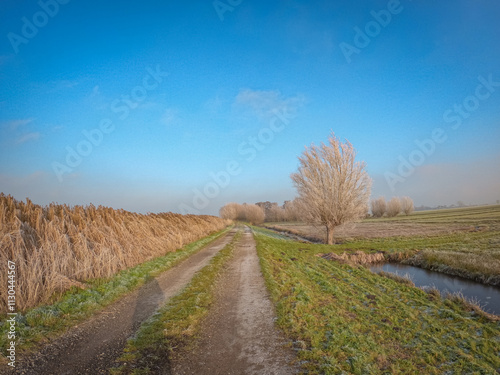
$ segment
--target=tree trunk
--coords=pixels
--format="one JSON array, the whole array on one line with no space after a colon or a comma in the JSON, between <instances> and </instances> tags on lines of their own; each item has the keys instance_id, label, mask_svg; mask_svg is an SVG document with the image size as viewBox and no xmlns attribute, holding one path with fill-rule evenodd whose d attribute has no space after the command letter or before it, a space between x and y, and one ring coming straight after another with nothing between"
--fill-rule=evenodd
<instances>
[{"instance_id":1,"label":"tree trunk","mask_svg":"<svg viewBox=\"0 0 500 375\"><path fill-rule=\"evenodd\" d=\"M333 240L333 234L334 226L332 225L326 225L327 233L327 241L325 242L329 245L332 245L334 243Z\"/></svg>"}]
</instances>

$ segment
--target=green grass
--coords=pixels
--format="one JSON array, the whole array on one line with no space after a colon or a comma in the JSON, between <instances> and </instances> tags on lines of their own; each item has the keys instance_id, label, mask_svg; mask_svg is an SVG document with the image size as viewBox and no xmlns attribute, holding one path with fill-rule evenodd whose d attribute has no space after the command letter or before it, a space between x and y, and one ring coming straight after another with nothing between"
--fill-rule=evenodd
<instances>
[{"instance_id":1,"label":"green grass","mask_svg":"<svg viewBox=\"0 0 500 375\"><path fill-rule=\"evenodd\" d=\"M500 247L498 243L500 236L500 231L490 231L486 232L462 232L436 236L395 237L379 238L366 240L360 239L334 247L336 252L341 252L347 249L361 250L369 253L381 250L386 252L388 259L401 260L406 263L437 271L460 276L493 285L500 285Z\"/></svg>"},{"instance_id":2,"label":"green grass","mask_svg":"<svg viewBox=\"0 0 500 375\"><path fill-rule=\"evenodd\" d=\"M187 287L179 294L170 299L153 317L144 322L133 338L129 340L120 361L124 363L121 367L110 370L113 375L131 374L138 375L162 372L169 368L170 356L174 350L184 349L194 343L194 339L199 331L202 320L206 317L209 307L213 304L216 281L226 263L232 256L235 244L241 236L241 230L236 235L231 243L226 246L212 259L210 263L195 275Z\"/></svg>"},{"instance_id":3,"label":"green grass","mask_svg":"<svg viewBox=\"0 0 500 375\"><path fill-rule=\"evenodd\" d=\"M438 226L444 229L443 233L436 234L401 236L391 236L372 238L363 238L362 234L358 237L346 239L344 243L335 247L335 251L341 252L347 249L358 250L369 252L380 250L387 252L389 259L398 261L449 274L456 275L492 285L500 285L500 205L471 207L416 212L408 216L400 216L393 218L381 218L364 220L360 227L364 224L371 227L376 227L378 223L384 224L393 223L399 226L404 225L410 229L417 225ZM285 224L291 227L295 224Z\"/></svg>"},{"instance_id":4,"label":"green grass","mask_svg":"<svg viewBox=\"0 0 500 375\"><path fill-rule=\"evenodd\" d=\"M174 252L170 252L165 255L120 272L110 279L97 279L88 282L89 288L83 289L73 288L56 299L53 304L41 306L28 311L24 314L18 314L16 318L17 346L18 353L23 350L32 349L50 337L54 337L69 327L75 325L114 301L144 284L145 282L177 264L198 251L208 244L227 232L230 227L187 245ZM7 324L3 316L0 325L0 347L7 348ZM0 360L5 360L3 351Z\"/></svg>"},{"instance_id":5,"label":"green grass","mask_svg":"<svg viewBox=\"0 0 500 375\"><path fill-rule=\"evenodd\" d=\"M319 258L314 254L329 252L338 246L314 245L269 237L264 230L254 228L258 251L264 275L278 314L277 323L295 343L299 357L309 374L496 374L500 369L500 324L489 320L483 316L467 311L463 302L458 299L442 299L419 289L373 273L363 267L355 267ZM408 239L405 246L410 249L420 241ZM387 248L398 245L391 240L386 243L377 243Z\"/></svg>"}]
</instances>

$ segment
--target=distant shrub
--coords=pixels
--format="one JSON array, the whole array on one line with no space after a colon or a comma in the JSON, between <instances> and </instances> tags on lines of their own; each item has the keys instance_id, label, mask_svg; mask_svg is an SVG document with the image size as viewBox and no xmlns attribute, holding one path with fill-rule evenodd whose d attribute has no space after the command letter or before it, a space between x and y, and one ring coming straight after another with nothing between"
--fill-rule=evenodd
<instances>
[{"instance_id":1,"label":"distant shrub","mask_svg":"<svg viewBox=\"0 0 500 375\"><path fill-rule=\"evenodd\" d=\"M241 210L241 205L237 203L229 203L225 205L219 210L219 216L224 219L232 220L236 220Z\"/></svg>"},{"instance_id":2,"label":"distant shrub","mask_svg":"<svg viewBox=\"0 0 500 375\"><path fill-rule=\"evenodd\" d=\"M285 201L284 205L285 217L285 221L296 221L300 220L300 204L297 198L293 199L295 200L289 201Z\"/></svg>"},{"instance_id":3,"label":"distant shrub","mask_svg":"<svg viewBox=\"0 0 500 375\"><path fill-rule=\"evenodd\" d=\"M394 217L398 215L401 211L401 203L399 198L395 197L391 198L387 203L387 208L386 213L388 217Z\"/></svg>"},{"instance_id":4,"label":"distant shrub","mask_svg":"<svg viewBox=\"0 0 500 375\"><path fill-rule=\"evenodd\" d=\"M252 224L259 224L264 222L265 216L264 210L260 207L256 205L252 204L250 205L244 205L244 212L246 220Z\"/></svg>"},{"instance_id":5,"label":"distant shrub","mask_svg":"<svg viewBox=\"0 0 500 375\"><path fill-rule=\"evenodd\" d=\"M405 196L400 198L401 209L402 213L403 213L406 215L410 215L414 210L414 204L413 200L409 197L407 196Z\"/></svg>"},{"instance_id":6,"label":"distant shrub","mask_svg":"<svg viewBox=\"0 0 500 375\"><path fill-rule=\"evenodd\" d=\"M234 220L247 221L253 224L259 224L264 222L265 216L264 209L254 204L248 204L228 203L219 210L219 214L221 218Z\"/></svg>"},{"instance_id":7,"label":"distant shrub","mask_svg":"<svg viewBox=\"0 0 500 375\"><path fill-rule=\"evenodd\" d=\"M385 214L386 210L386 202L384 197L380 197L370 202L372 203L371 204L371 208L372 214L374 217L381 217Z\"/></svg>"}]
</instances>

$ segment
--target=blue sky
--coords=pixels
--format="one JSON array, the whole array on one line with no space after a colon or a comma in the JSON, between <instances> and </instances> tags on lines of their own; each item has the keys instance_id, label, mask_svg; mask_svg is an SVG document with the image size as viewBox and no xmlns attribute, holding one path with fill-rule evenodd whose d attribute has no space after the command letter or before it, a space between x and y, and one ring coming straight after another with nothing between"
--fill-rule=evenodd
<instances>
[{"instance_id":1,"label":"blue sky","mask_svg":"<svg viewBox=\"0 0 500 375\"><path fill-rule=\"evenodd\" d=\"M500 22L500 4L494 0L422 2L402 1L285 1L275 2L253 1L91 1L61 0L21 1L5 0L0 7L0 191L20 199L29 197L37 203L98 204L140 212L168 211L217 214L219 207L230 201L249 202L268 200L281 202L296 196L289 175L298 168L297 158L308 144L325 142L331 132L353 144L373 179L372 196L411 196L416 204L491 203L500 198Z\"/></svg>"}]
</instances>

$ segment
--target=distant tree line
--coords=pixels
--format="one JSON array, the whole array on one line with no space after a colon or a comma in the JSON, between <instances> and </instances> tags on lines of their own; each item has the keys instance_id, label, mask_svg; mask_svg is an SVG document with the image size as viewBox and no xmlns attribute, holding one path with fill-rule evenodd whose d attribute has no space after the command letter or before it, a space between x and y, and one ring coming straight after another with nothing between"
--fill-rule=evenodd
<instances>
[{"instance_id":1,"label":"distant tree line","mask_svg":"<svg viewBox=\"0 0 500 375\"><path fill-rule=\"evenodd\" d=\"M405 196L406 197L392 197L387 203L384 197L380 197L376 199L371 201L371 212L373 217L381 217L385 215L388 217L394 217L401 213L407 215L411 214L414 210L414 204L413 200L409 197Z\"/></svg>"},{"instance_id":2,"label":"distant tree line","mask_svg":"<svg viewBox=\"0 0 500 375\"><path fill-rule=\"evenodd\" d=\"M263 222L272 222L295 221L300 220L298 204L297 200L292 201L288 200L281 206L276 202L272 202L268 201L264 202L258 202L254 204L241 204L232 202L225 205L220 209L219 213L222 218L233 220L247 221L255 224L259 224Z\"/></svg>"},{"instance_id":3,"label":"distant tree line","mask_svg":"<svg viewBox=\"0 0 500 375\"><path fill-rule=\"evenodd\" d=\"M267 201L249 205L248 204L228 203L220 209L220 216L225 219L248 221L255 224L264 222L289 221L301 221L324 226L326 230L326 244L334 244L334 228L347 223L359 221L369 216L369 201L372 181L365 169L366 165L363 161L356 161L356 151L350 142L346 140L342 142L332 131L327 143L322 143L318 146L313 144L305 149L300 157L298 170L290 176L298 194L297 198L292 201L287 201L281 206L274 202ZM409 197L393 198L388 202L382 197L371 202L372 216L379 217L386 215L390 217L395 216L402 212L408 215L414 210L413 202Z\"/></svg>"},{"instance_id":4,"label":"distant tree line","mask_svg":"<svg viewBox=\"0 0 500 375\"><path fill-rule=\"evenodd\" d=\"M225 205L220 209L219 214L221 218L229 219L232 220L245 221L249 222L253 224L259 224L263 222L265 218L265 214L261 207L254 204L246 204L248 203L241 204L232 202Z\"/></svg>"}]
</instances>

